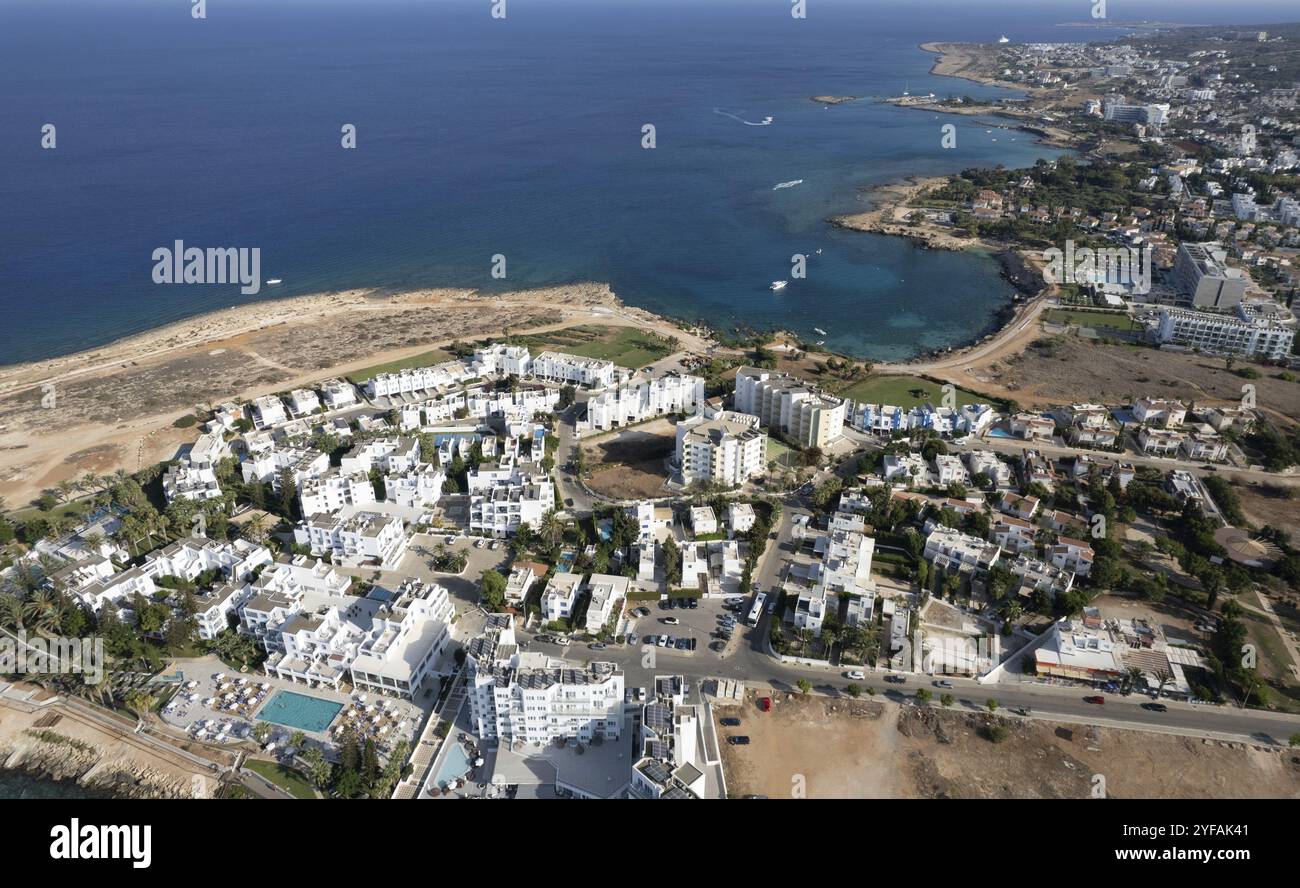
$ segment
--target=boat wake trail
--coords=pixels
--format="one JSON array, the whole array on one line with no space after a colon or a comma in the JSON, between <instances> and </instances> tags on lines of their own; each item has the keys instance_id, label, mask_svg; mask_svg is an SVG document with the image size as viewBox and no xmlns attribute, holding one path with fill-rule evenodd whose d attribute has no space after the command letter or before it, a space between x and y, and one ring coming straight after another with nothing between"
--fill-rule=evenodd
<instances>
[{"instance_id":1,"label":"boat wake trail","mask_svg":"<svg viewBox=\"0 0 1300 888\"><path fill-rule=\"evenodd\" d=\"M772 116L765 117L760 121L749 121L739 114L723 108L716 107L712 109L714 113L722 115L742 123L748 126L770 126L774 119Z\"/></svg>"},{"instance_id":2,"label":"boat wake trail","mask_svg":"<svg viewBox=\"0 0 1300 888\"><path fill-rule=\"evenodd\" d=\"M773 186L773 190L777 190L789 188L802 184L803 179L797 179L779 183Z\"/></svg>"}]
</instances>

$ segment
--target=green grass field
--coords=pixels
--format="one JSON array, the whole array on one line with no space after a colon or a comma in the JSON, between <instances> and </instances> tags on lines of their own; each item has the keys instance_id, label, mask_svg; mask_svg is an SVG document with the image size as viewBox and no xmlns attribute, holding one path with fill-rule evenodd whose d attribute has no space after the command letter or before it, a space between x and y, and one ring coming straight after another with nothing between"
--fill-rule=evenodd
<instances>
[{"instance_id":1,"label":"green grass field","mask_svg":"<svg viewBox=\"0 0 1300 888\"><path fill-rule=\"evenodd\" d=\"M1075 325L1097 329L1115 329L1125 331L1139 330L1142 326L1127 315L1083 310L1053 309L1046 313L1045 320L1050 323Z\"/></svg>"},{"instance_id":2,"label":"green grass field","mask_svg":"<svg viewBox=\"0 0 1300 888\"><path fill-rule=\"evenodd\" d=\"M765 460L769 462L774 461L783 466L793 466L797 461L798 455L788 446L776 438L768 437L766 444Z\"/></svg>"},{"instance_id":3,"label":"green grass field","mask_svg":"<svg viewBox=\"0 0 1300 888\"><path fill-rule=\"evenodd\" d=\"M287 791L295 798L302 799L313 799L317 798L316 792L302 773L296 769L285 766L275 762L249 759L245 763L246 767Z\"/></svg>"},{"instance_id":4,"label":"green grass field","mask_svg":"<svg viewBox=\"0 0 1300 888\"><path fill-rule=\"evenodd\" d=\"M559 351L596 359L608 360L620 366L635 369L667 356L673 352L671 344L662 337L632 327L584 325L541 334L510 337L508 341L528 347L534 354L543 350Z\"/></svg>"},{"instance_id":5,"label":"green grass field","mask_svg":"<svg viewBox=\"0 0 1300 888\"><path fill-rule=\"evenodd\" d=\"M423 367L446 361L451 359L451 354L442 350L436 349L404 359L376 365L349 374L349 378L355 383L360 384L369 380L380 373L395 372L405 369Z\"/></svg>"},{"instance_id":6,"label":"green grass field","mask_svg":"<svg viewBox=\"0 0 1300 888\"><path fill-rule=\"evenodd\" d=\"M840 390L835 393L864 403L886 404L909 408L928 402L938 406L943 396L943 384L915 377L905 376L873 376ZM962 388L957 388L955 393L957 406L974 403L988 403L989 398Z\"/></svg>"}]
</instances>

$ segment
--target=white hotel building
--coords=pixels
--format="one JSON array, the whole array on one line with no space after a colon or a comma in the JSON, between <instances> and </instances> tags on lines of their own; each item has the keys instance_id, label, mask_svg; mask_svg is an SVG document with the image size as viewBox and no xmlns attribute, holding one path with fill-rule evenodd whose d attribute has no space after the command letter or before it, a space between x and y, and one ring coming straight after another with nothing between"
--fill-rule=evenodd
<instances>
[{"instance_id":1,"label":"white hotel building","mask_svg":"<svg viewBox=\"0 0 1300 888\"><path fill-rule=\"evenodd\" d=\"M562 739L589 742L596 737L613 741L621 738L625 695L623 670L614 663L595 662L582 666L549 657L543 652L522 652L517 645L511 616L493 614L481 637L472 640L466 649L469 680L469 700L476 735L484 741L505 746L518 743L542 746Z\"/></svg>"},{"instance_id":2,"label":"white hotel building","mask_svg":"<svg viewBox=\"0 0 1300 888\"><path fill-rule=\"evenodd\" d=\"M1254 316L1243 305L1236 306L1236 313L1232 315L1173 308L1162 308L1154 336L1160 344L1169 343L1218 355L1238 355L1276 360L1285 359L1290 355L1295 335L1295 322L1290 316L1278 317L1273 314Z\"/></svg>"},{"instance_id":3,"label":"white hotel building","mask_svg":"<svg viewBox=\"0 0 1300 888\"><path fill-rule=\"evenodd\" d=\"M671 375L636 383L626 383L600 393L587 402L586 429L604 431L640 422L647 419L671 413L698 413L704 403L704 381L700 377L688 375Z\"/></svg>"},{"instance_id":4,"label":"white hotel building","mask_svg":"<svg viewBox=\"0 0 1300 888\"><path fill-rule=\"evenodd\" d=\"M767 435L758 429L758 417L724 411L711 419L698 415L677 424L675 459L687 484L700 481L732 486L741 485L750 478L764 473L766 466L765 459Z\"/></svg>"},{"instance_id":5,"label":"white hotel building","mask_svg":"<svg viewBox=\"0 0 1300 888\"><path fill-rule=\"evenodd\" d=\"M741 367L737 373L734 401L736 411L758 417L762 427L779 432L804 447L826 447L841 436L846 414L846 402L842 399L825 396L807 384L789 375L751 367Z\"/></svg>"}]
</instances>

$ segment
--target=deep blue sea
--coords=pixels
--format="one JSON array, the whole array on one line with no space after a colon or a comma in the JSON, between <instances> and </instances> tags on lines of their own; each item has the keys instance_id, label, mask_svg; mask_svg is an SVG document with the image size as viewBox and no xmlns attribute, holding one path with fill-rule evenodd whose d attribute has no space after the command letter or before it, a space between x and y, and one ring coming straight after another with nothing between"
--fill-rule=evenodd
<instances>
[{"instance_id":1,"label":"deep blue sea","mask_svg":"<svg viewBox=\"0 0 1300 888\"><path fill-rule=\"evenodd\" d=\"M900 240L833 230L826 217L863 208L860 187L976 165L1023 165L1056 154L1014 130L875 103L871 98L909 91L982 96L1010 94L927 73L934 58L916 47L928 40L1097 40L1119 32L1060 29L1056 23L1088 19L1089 0L941 0L915 3L807 0L807 19L793 20L786 0L507 0L505 20L491 18L492 0L207 0L207 19L193 20L187 0L0 0L0 364L80 350L184 317L246 301L352 287L409 288L448 285L511 289L584 280L608 282L627 303L718 324L829 330L828 345L847 353L892 360L980 335L1011 293L988 257L921 251ZM151 253L180 239L192 247L259 247L263 276L284 282L247 298L233 285L155 285ZM1297 17L1290 3L1109 2L1109 19L1264 22ZM809 254L809 276L774 294L768 283L790 277L790 256ZM813 94L857 94L863 101L830 108L809 101ZM957 148L941 149L942 124L958 124ZM57 148L40 148L41 126L57 126ZM340 147L340 127L357 126L357 148ZM506 256L506 281L489 277L494 254ZM656 148L641 148L646 123L656 127Z\"/></svg>"}]
</instances>

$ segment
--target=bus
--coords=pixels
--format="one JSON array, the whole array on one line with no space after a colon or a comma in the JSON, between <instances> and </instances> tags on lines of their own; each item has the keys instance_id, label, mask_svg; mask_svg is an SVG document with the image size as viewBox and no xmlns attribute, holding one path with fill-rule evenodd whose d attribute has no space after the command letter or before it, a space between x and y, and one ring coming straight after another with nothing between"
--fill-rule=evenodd
<instances>
[{"instance_id":1,"label":"bus","mask_svg":"<svg viewBox=\"0 0 1300 888\"><path fill-rule=\"evenodd\" d=\"M766 600L766 594L761 592L756 592L754 596L753 603L749 611L746 622L749 626L753 627L757 625L764 611Z\"/></svg>"}]
</instances>

